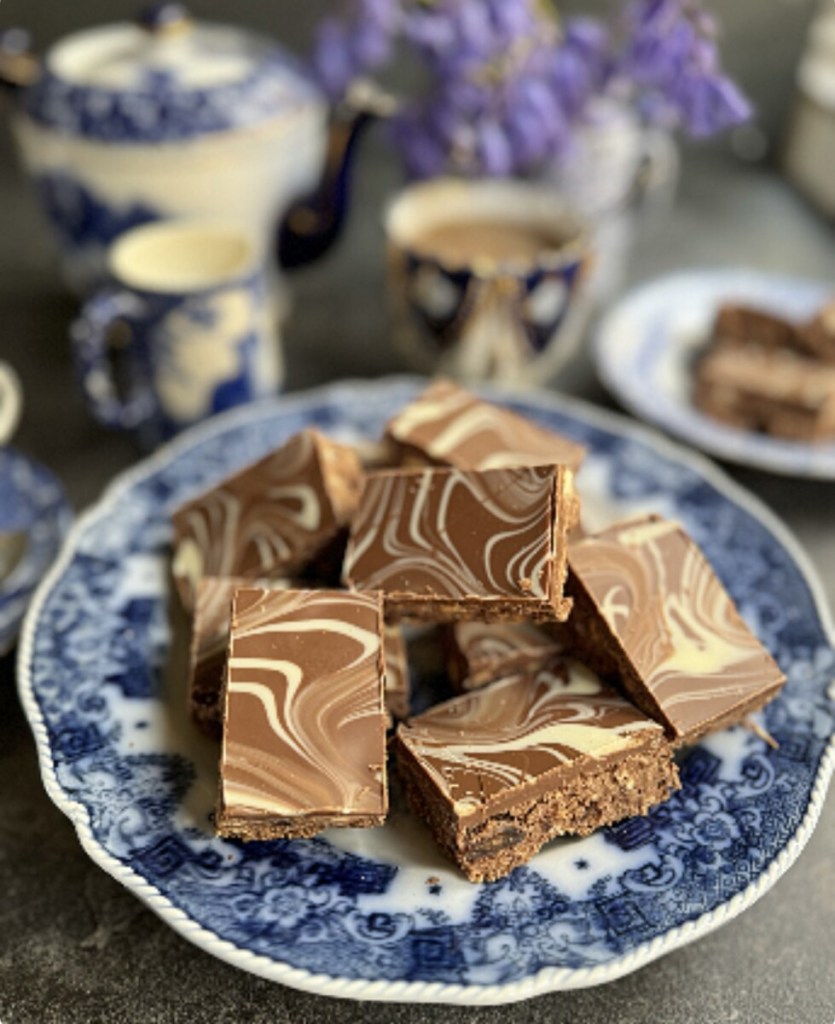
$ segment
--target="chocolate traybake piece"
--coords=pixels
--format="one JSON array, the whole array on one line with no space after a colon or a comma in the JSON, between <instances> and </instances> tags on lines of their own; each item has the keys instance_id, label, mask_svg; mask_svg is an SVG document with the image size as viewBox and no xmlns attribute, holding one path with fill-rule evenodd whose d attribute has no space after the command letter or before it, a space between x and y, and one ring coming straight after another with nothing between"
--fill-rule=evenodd
<instances>
[{"instance_id":1,"label":"chocolate traybake piece","mask_svg":"<svg viewBox=\"0 0 835 1024\"><path fill-rule=\"evenodd\" d=\"M811 321L801 327L800 332L805 348L812 357L829 364L835 364L835 300L824 306Z\"/></svg>"},{"instance_id":2,"label":"chocolate traybake piece","mask_svg":"<svg viewBox=\"0 0 835 1024\"><path fill-rule=\"evenodd\" d=\"M406 648L401 628L396 625L386 625L384 632L385 692L385 704L390 721L400 721L409 715L410 683Z\"/></svg>"},{"instance_id":3,"label":"chocolate traybake piece","mask_svg":"<svg viewBox=\"0 0 835 1024\"><path fill-rule=\"evenodd\" d=\"M441 639L447 653L447 668L450 681L460 693L485 685L503 675L528 667L536 667L555 655L564 651L566 627L561 624L542 626L527 622L457 622L442 628Z\"/></svg>"},{"instance_id":4,"label":"chocolate traybake piece","mask_svg":"<svg viewBox=\"0 0 835 1024\"><path fill-rule=\"evenodd\" d=\"M270 589L286 589L299 585L288 579L254 582L241 577L225 578L205 576L198 581L192 626L190 656L189 708L193 721L208 735L219 738L221 734L221 692L228 645L232 603L235 592L242 587L257 585Z\"/></svg>"},{"instance_id":5,"label":"chocolate traybake piece","mask_svg":"<svg viewBox=\"0 0 835 1024\"><path fill-rule=\"evenodd\" d=\"M174 574L186 610L192 610L197 580L204 575L255 579L298 575L337 538L352 515L361 491L363 471L359 458L351 448L334 442L310 428L292 437L282 447L176 510L174 514Z\"/></svg>"},{"instance_id":6,"label":"chocolate traybake piece","mask_svg":"<svg viewBox=\"0 0 835 1024\"><path fill-rule=\"evenodd\" d=\"M224 706L219 795L215 818L217 833L247 840L310 836L332 826L361 827L381 824L387 812L385 714L383 700L382 606L380 594L353 594L343 591L280 591L249 587L235 592L223 696Z\"/></svg>"},{"instance_id":7,"label":"chocolate traybake piece","mask_svg":"<svg viewBox=\"0 0 835 1024\"><path fill-rule=\"evenodd\" d=\"M360 460L364 470L378 470L398 467L400 463L400 450L398 445L389 438L385 437L378 440L360 439L352 443L353 448Z\"/></svg>"},{"instance_id":8,"label":"chocolate traybake piece","mask_svg":"<svg viewBox=\"0 0 835 1024\"><path fill-rule=\"evenodd\" d=\"M727 303L720 307L715 318L712 331L712 344L718 348L741 348L750 347L769 352L788 351L805 351L804 342L796 325L791 321L761 309L740 304Z\"/></svg>"},{"instance_id":9,"label":"chocolate traybake piece","mask_svg":"<svg viewBox=\"0 0 835 1024\"><path fill-rule=\"evenodd\" d=\"M564 466L507 468L480 472L433 468L372 473L367 476L360 504L352 523L343 572L345 583L356 590L383 590L388 620L453 621L460 619L502 619L565 620L571 608L563 593L566 570L566 489L573 474Z\"/></svg>"},{"instance_id":10,"label":"chocolate traybake piece","mask_svg":"<svg viewBox=\"0 0 835 1024\"><path fill-rule=\"evenodd\" d=\"M576 471L584 458L585 448L577 443L538 425L506 409L482 400L450 381L441 378L398 413L386 426L386 436L402 448L405 463L425 463L454 466L466 470L479 470L522 465L563 464Z\"/></svg>"},{"instance_id":11,"label":"chocolate traybake piece","mask_svg":"<svg viewBox=\"0 0 835 1024\"><path fill-rule=\"evenodd\" d=\"M572 545L569 554L570 573L569 588L576 601L571 623L587 661L604 674L617 675L629 696L645 711L665 726L669 738L677 743L692 741L705 733L738 723L775 696L786 680L776 663L743 621L733 601L696 544L677 523L652 515L613 526Z\"/></svg>"},{"instance_id":12,"label":"chocolate traybake piece","mask_svg":"<svg viewBox=\"0 0 835 1024\"><path fill-rule=\"evenodd\" d=\"M735 304L728 304L721 306L715 318L712 335L712 345L713 349L746 348L764 353L783 354L793 354L810 360L833 364L835 360L835 301L825 305L809 322L798 324L761 309Z\"/></svg>"},{"instance_id":13,"label":"chocolate traybake piece","mask_svg":"<svg viewBox=\"0 0 835 1024\"><path fill-rule=\"evenodd\" d=\"M398 727L393 750L409 804L428 824L438 844L472 881L496 880L532 858L547 841L562 834L587 835L599 827L646 811L678 788L678 773L662 729L577 661L553 661L545 668L519 673L436 706Z\"/></svg>"},{"instance_id":14,"label":"chocolate traybake piece","mask_svg":"<svg viewBox=\"0 0 835 1024\"><path fill-rule=\"evenodd\" d=\"M190 655L189 709L193 721L208 735L219 737L221 733L221 692L228 645L232 603L235 592L242 587L252 586L252 582L241 577L223 578L204 576L197 581L192 627Z\"/></svg>"},{"instance_id":15,"label":"chocolate traybake piece","mask_svg":"<svg viewBox=\"0 0 835 1024\"><path fill-rule=\"evenodd\" d=\"M202 731L215 738L221 737L222 725L221 692L228 645L232 600L237 589L253 586L253 581L238 577L229 579L204 576L198 584L191 640L191 674L189 690L189 708L191 717ZM390 720L396 721L408 717L410 687L405 645L400 626L386 626L384 634L385 689L385 705ZM276 580L267 582L257 581L257 585L269 589L285 589L301 586L297 580Z\"/></svg>"},{"instance_id":16,"label":"chocolate traybake piece","mask_svg":"<svg viewBox=\"0 0 835 1024\"><path fill-rule=\"evenodd\" d=\"M744 430L765 432L774 436L805 442L821 441L835 436L835 367L790 355L764 353L749 349L741 350L724 349L710 352L700 360L696 372L693 400L697 407L714 418Z\"/></svg>"}]
</instances>

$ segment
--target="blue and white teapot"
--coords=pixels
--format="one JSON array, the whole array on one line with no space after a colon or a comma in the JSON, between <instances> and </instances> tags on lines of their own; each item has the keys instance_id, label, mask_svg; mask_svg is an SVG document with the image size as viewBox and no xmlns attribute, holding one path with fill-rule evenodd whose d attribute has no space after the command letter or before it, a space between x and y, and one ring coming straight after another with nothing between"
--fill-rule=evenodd
<instances>
[{"instance_id":1,"label":"blue and white teapot","mask_svg":"<svg viewBox=\"0 0 835 1024\"><path fill-rule=\"evenodd\" d=\"M328 146L328 102L295 61L274 44L239 28L194 22L180 4L161 4L145 10L135 23L119 23L74 33L55 44L40 61L29 53L27 34L17 29L0 36L0 80L14 93L14 129L23 159L57 235L66 279L73 289L83 292L102 279L106 247L121 233L144 222L166 218L222 215L253 227L266 242L295 200L310 195L316 199L295 214L296 227L282 233L285 262L299 263L318 255L337 233L344 199L344 162L358 128L370 118L370 110L357 110L335 122L336 136Z\"/></svg>"}]
</instances>

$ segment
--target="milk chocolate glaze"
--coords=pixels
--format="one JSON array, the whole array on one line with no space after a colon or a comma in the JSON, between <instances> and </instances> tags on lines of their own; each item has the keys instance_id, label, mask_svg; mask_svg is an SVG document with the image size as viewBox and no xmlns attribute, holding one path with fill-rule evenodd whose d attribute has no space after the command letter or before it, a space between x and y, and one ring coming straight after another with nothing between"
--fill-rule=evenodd
<instances>
[{"instance_id":1,"label":"milk chocolate glaze","mask_svg":"<svg viewBox=\"0 0 835 1024\"><path fill-rule=\"evenodd\" d=\"M579 662L558 658L536 670L517 674L433 708L398 728L398 739L422 765L457 816L482 818L501 809L502 798L523 784L534 784L548 773L588 757L598 759L620 754L643 744L648 739L662 741L662 729Z\"/></svg>"},{"instance_id":2,"label":"milk chocolate glaze","mask_svg":"<svg viewBox=\"0 0 835 1024\"><path fill-rule=\"evenodd\" d=\"M655 515L621 524L571 545L569 555L570 569L593 600L598 613L628 659L636 679L676 737L683 738L740 707L740 718L748 704L785 682L780 669L743 620L730 597L699 548L678 524Z\"/></svg>"},{"instance_id":3,"label":"milk chocolate glaze","mask_svg":"<svg viewBox=\"0 0 835 1024\"><path fill-rule=\"evenodd\" d=\"M583 460L585 448L569 439L541 427L503 408L484 401L450 381L441 379L435 382L413 402L400 411L387 425L387 436L398 443L423 453L431 462L466 469L487 469L523 465L563 464L576 471Z\"/></svg>"},{"instance_id":4,"label":"milk chocolate glaze","mask_svg":"<svg viewBox=\"0 0 835 1024\"><path fill-rule=\"evenodd\" d=\"M407 600L409 596L457 600L501 598L544 603L561 594L565 525L560 499L567 470L561 467L522 467L470 473L455 469L431 469L369 474L352 528L344 566L344 578L351 587L383 590L389 600Z\"/></svg>"},{"instance_id":5,"label":"milk chocolate glaze","mask_svg":"<svg viewBox=\"0 0 835 1024\"><path fill-rule=\"evenodd\" d=\"M221 768L221 813L238 818L268 814L289 818L303 814L378 815L385 812L386 803L382 657L381 652L382 612L380 594L355 594L339 591L275 591L254 588L238 590L234 600L225 692L225 718Z\"/></svg>"}]
</instances>

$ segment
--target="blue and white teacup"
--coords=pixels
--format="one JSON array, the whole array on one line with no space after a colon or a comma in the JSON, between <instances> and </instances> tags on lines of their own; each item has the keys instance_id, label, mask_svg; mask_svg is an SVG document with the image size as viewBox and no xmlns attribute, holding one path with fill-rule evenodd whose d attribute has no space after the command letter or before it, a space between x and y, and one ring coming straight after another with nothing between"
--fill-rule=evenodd
<instances>
[{"instance_id":1,"label":"blue and white teacup","mask_svg":"<svg viewBox=\"0 0 835 1024\"><path fill-rule=\"evenodd\" d=\"M113 428L137 431L144 443L155 443L186 427L223 410L276 392L282 381L282 364L262 254L254 236L241 226L203 221L172 221L141 227L122 235L109 252L108 266L113 285L94 294L85 304L71 331L78 372L90 410L101 423ZM121 374L115 371L114 349L121 348Z\"/></svg>"},{"instance_id":2,"label":"blue and white teacup","mask_svg":"<svg viewBox=\"0 0 835 1024\"><path fill-rule=\"evenodd\" d=\"M586 324L590 309L587 285L590 251L588 226L553 189L518 181L438 179L406 187L390 204L385 219L397 339L416 368L471 382L489 379L542 383L553 376L571 355Z\"/></svg>"}]
</instances>

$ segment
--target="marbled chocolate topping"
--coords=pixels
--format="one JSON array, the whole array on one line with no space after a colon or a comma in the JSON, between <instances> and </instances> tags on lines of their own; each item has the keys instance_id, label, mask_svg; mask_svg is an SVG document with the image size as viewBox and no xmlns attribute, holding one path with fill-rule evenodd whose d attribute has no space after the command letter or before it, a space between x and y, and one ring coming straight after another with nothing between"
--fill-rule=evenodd
<instances>
[{"instance_id":1,"label":"marbled chocolate topping","mask_svg":"<svg viewBox=\"0 0 835 1024\"><path fill-rule=\"evenodd\" d=\"M803 350L803 341L795 324L789 320L762 309L736 304L725 304L719 308L713 325L712 338L713 343L721 347L738 347L752 346L764 351L780 351Z\"/></svg>"},{"instance_id":2,"label":"marbled chocolate topping","mask_svg":"<svg viewBox=\"0 0 835 1024\"><path fill-rule=\"evenodd\" d=\"M830 364L835 364L835 302L831 301L824 306L810 322L801 328L800 333L806 348L810 356Z\"/></svg>"},{"instance_id":3,"label":"marbled chocolate topping","mask_svg":"<svg viewBox=\"0 0 835 1024\"><path fill-rule=\"evenodd\" d=\"M585 448L569 439L545 429L507 410L484 401L447 380L439 380L398 413L387 425L387 436L402 445L421 453L431 462L467 470L482 470L524 465L563 464L576 471L584 458Z\"/></svg>"},{"instance_id":4,"label":"marbled chocolate topping","mask_svg":"<svg viewBox=\"0 0 835 1024\"><path fill-rule=\"evenodd\" d=\"M520 608L550 609L550 618L565 617L561 591L565 568L565 524L562 495L565 482L572 474L563 467L522 467L471 473L455 469L430 469L368 474L359 508L353 520L344 566L344 578L351 588L384 591L387 613L408 612L410 602L488 601L511 601Z\"/></svg>"},{"instance_id":5,"label":"marbled chocolate topping","mask_svg":"<svg viewBox=\"0 0 835 1024\"><path fill-rule=\"evenodd\" d=\"M220 710L217 706L221 688L229 636L232 600L236 590L253 583L241 577L222 578L206 576L198 581L194 603L194 616L191 641L191 672L190 699L202 707L213 705L219 718Z\"/></svg>"},{"instance_id":6,"label":"marbled chocolate topping","mask_svg":"<svg viewBox=\"0 0 835 1024\"><path fill-rule=\"evenodd\" d=\"M763 309L741 305L727 304L719 309L714 322L712 341L714 348L745 348L758 351L762 354L795 354L809 360L819 360L825 363L835 363L835 303L828 303L808 322L799 324Z\"/></svg>"},{"instance_id":7,"label":"marbled chocolate topping","mask_svg":"<svg viewBox=\"0 0 835 1024\"><path fill-rule=\"evenodd\" d=\"M769 353L746 349L719 349L706 356L699 365L699 377L713 386L737 390L743 394L756 394L772 402L818 412L829 406L835 407L835 366L827 366L786 353Z\"/></svg>"},{"instance_id":8,"label":"marbled chocolate topping","mask_svg":"<svg viewBox=\"0 0 835 1024\"><path fill-rule=\"evenodd\" d=\"M226 679L219 826L222 832L225 818L292 817L327 814L350 817L383 815L386 808L385 751L381 642L382 618L380 594L355 594L339 591L276 591L254 588L237 590L234 601Z\"/></svg>"},{"instance_id":9,"label":"marbled chocolate topping","mask_svg":"<svg viewBox=\"0 0 835 1024\"><path fill-rule=\"evenodd\" d=\"M215 717L219 726L221 712L219 702L229 638L229 630L233 596L238 589L253 585L253 581L242 577L222 578L206 576L199 580L196 593L191 643L191 673L190 696L193 706L199 708L201 718ZM291 580L277 579L268 582L258 581L258 585L270 589L287 589L293 585Z\"/></svg>"},{"instance_id":10,"label":"marbled chocolate topping","mask_svg":"<svg viewBox=\"0 0 835 1024\"><path fill-rule=\"evenodd\" d=\"M435 707L398 728L397 739L421 765L453 812L470 826L514 804L519 786L552 788L547 777L556 770L570 770L587 758L599 760L636 748L648 740L662 742L663 729L639 711L579 662L555 659L546 667L512 676Z\"/></svg>"},{"instance_id":11,"label":"marbled chocolate topping","mask_svg":"<svg viewBox=\"0 0 835 1024\"><path fill-rule=\"evenodd\" d=\"M385 702L387 711L393 720L399 720L407 717L409 712L410 684L406 647L401 627L394 625L386 625L383 641L385 670Z\"/></svg>"},{"instance_id":12,"label":"marbled chocolate topping","mask_svg":"<svg viewBox=\"0 0 835 1024\"><path fill-rule=\"evenodd\" d=\"M486 622L466 621L449 626L447 638L453 649L453 660L449 667L460 689L468 690L485 684L512 670L528 666L535 666L564 650L565 642L556 634L560 626L542 627L530 622Z\"/></svg>"},{"instance_id":13,"label":"marbled chocolate topping","mask_svg":"<svg viewBox=\"0 0 835 1024\"><path fill-rule=\"evenodd\" d=\"M640 686L641 692L632 694L644 707L646 699L677 740L703 732L713 723L739 708L739 721L752 703L757 707L767 694L773 695L785 680L777 665L742 619L734 603L698 547L679 525L655 515L617 525L572 545L568 554L571 571L593 602L597 612L633 671L623 682Z\"/></svg>"},{"instance_id":14,"label":"marbled chocolate topping","mask_svg":"<svg viewBox=\"0 0 835 1024\"><path fill-rule=\"evenodd\" d=\"M293 575L303 570L309 561L332 540L353 514L361 490L362 468L358 457L351 449L331 441L312 429L296 434L281 448L178 509L174 515L174 573L187 607L192 607L195 584L202 575L253 578Z\"/></svg>"}]
</instances>

